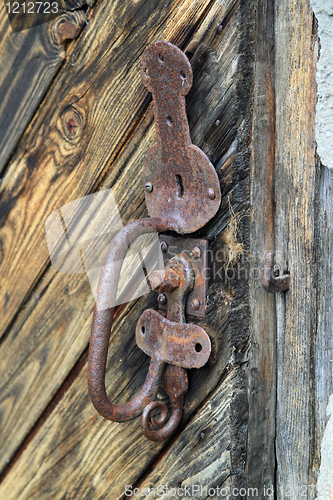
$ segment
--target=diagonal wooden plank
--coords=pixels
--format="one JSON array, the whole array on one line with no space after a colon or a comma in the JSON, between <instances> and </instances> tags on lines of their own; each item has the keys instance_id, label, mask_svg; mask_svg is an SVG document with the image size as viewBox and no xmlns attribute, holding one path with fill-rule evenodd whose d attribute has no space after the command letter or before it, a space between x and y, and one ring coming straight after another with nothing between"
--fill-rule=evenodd
<instances>
[{"instance_id":1,"label":"diagonal wooden plank","mask_svg":"<svg viewBox=\"0 0 333 500\"><path fill-rule=\"evenodd\" d=\"M60 35L59 27L65 23L75 29L70 36L67 30L67 38L76 38L86 24L86 16L85 12L88 3L93 3L89 0L87 2L78 5L76 11L63 14L50 22L22 31L13 33L6 12L5 2L1 3L0 44L0 114L1 118L0 127L0 173L2 171L43 98L66 57L66 51L64 45L65 40Z\"/></svg>"},{"instance_id":2,"label":"diagonal wooden plank","mask_svg":"<svg viewBox=\"0 0 333 500\"><path fill-rule=\"evenodd\" d=\"M139 474L151 461L164 445L150 442L143 437L140 427L140 419L122 424L112 423L99 416L91 405L86 387L87 365L86 365L67 393L11 469L0 487L0 494L10 498L62 498L65 490L70 499L79 496L86 498L97 498L106 491L110 491L110 498L118 498L122 496L125 482L131 477L134 482ZM147 359L134 345L132 333L139 314L145 308L154 304L155 299L149 301L142 299L134 309L125 311L117 320L111 340L113 348L108 362L107 384L109 393L119 402L124 402L133 395L142 383L147 370ZM194 411L197 405L214 386L230 360L230 352L222 306L220 310L221 328L213 338L220 351L218 358L199 373L195 370L190 377L191 392L188 396L185 419ZM18 473L21 478L13 489L12 477L17 477ZM12 491L7 493L8 483Z\"/></svg>"},{"instance_id":3,"label":"diagonal wooden plank","mask_svg":"<svg viewBox=\"0 0 333 500\"><path fill-rule=\"evenodd\" d=\"M86 414L83 407L90 408L86 390L85 372L80 375L80 381L74 384L68 394L75 395L75 401L62 400L65 407L74 409L71 413L71 425L68 425L68 415L65 410L61 410L61 414L67 424L60 423L61 429L65 432L67 437L57 431L47 432L48 437L53 436L55 440L52 446L56 453L51 459L56 458L53 465L45 463L46 469L40 469L41 476L35 477L36 468L30 466L32 463L39 467L38 462L34 459L28 460L30 463L29 471L23 474L21 483L13 494L17 496L26 494L32 498L34 496L39 498L53 496L62 494L60 484L64 484L64 477L62 474L71 474L71 467L67 470L62 468L67 464L76 463L78 467L84 466L89 460L91 469L100 467L101 459L95 456L96 447L87 449L85 444L85 459L82 461L79 441L81 440L77 433L82 431L76 426L75 422L79 422L79 428L81 424L86 428L86 425L82 422L86 418L91 419L94 413ZM215 340L217 349L225 344L227 338L233 333L233 349L240 349L244 340L244 331L246 320L246 307L240 302L240 297L244 298L244 289L238 282L234 293L233 286L228 285L224 291L221 281L221 277L217 271L221 271L221 269L215 269L214 276L209 292L210 313L207 319L206 327ZM126 440L126 432L129 436L130 442L134 441L135 445L130 447L129 452L132 455L125 454L121 461L121 470L124 475L130 475L135 480L147 464L158 451L158 449L148 455L145 441L136 442L136 435L131 425L137 425L138 421L124 426L123 430L124 434L121 440L115 439L115 435L110 435L110 441L106 446L108 451L108 455L113 457L124 450L124 442L128 448ZM191 386L196 395L195 401L190 393L187 406L187 412L193 411L198 403L210 387L212 388L217 382L223 370L223 366L227 366L236 360L241 361L240 355L230 357L230 345L227 343L213 364L197 374L193 373L191 379ZM112 372L108 372L108 385L111 390L114 388L119 391L119 384L125 384L120 386L126 388L126 382L130 378L135 377L135 383L142 382L143 372L139 375L134 367L136 363L131 354L128 358L130 366L126 366L130 370L128 375L118 375L115 382ZM114 335L122 338L122 345L113 335L113 345L115 349L113 355L110 359L110 367L114 368L114 364L124 357L120 353L121 352L133 353L134 357L139 355L130 349L131 344L124 342L124 332L120 332L115 329ZM239 182L239 178L235 177L231 183L236 182L234 189L235 193L235 210L236 214L244 210L244 200L248 199L246 192L247 181ZM94 485L89 485L84 481L80 486L71 475L71 491L68 496L83 495L87 498L94 495ZM228 223L228 219L226 216L229 206L226 199L220 214L220 218L218 222L226 227ZM235 305L233 326L229 325L228 309L232 299ZM140 451L140 468L128 458L135 453L133 446ZM226 238L228 232L227 230L215 240L215 252L222 247L224 238ZM118 493L122 495L122 491L116 489L118 487L115 483L110 497L115 498ZM97 475L95 483L102 483L103 471L100 471ZM124 396L129 397L137 386L126 389ZM20 467L21 459L17 463L9 473L8 478L13 473L15 477L16 467ZM25 481L29 482L31 486L34 484L33 489L22 487ZM207 109L207 126L210 122L211 116L210 109ZM106 482L97 486L102 488L110 489L109 484ZM128 317L122 321L130 327L132 320ZM28 448L30 453L34 454L36 450L31 443ZM102 427L109 430L116 424L112 424L103 422L103 426L107 425L112 427ZM224 169L225 163L230 166L230 157L220 168ZM136 165L136 158L132 151L133 159L133 165ZM89 434L87 443L94 441ZM77 454L78 462L73 460L74 454ZM109 472L113 474L120 474L113 469ZM214 150L214 140L211 144L212 150ZM195 384L196 378L197 379L199 390ZM46 479L39 482L42 476ZM202 129L206 129L204 121ZM92 431L96 434L96 426ZM59 483L55 482L55 478L59 479ZM125 180L127 173L123 172ZM138 315L135 315L134 325ZM114 452L110 450L115 445ZM75 408L77 408L77 412L74 416ZM50 446L45 442L46 448ZM219 221L224 219L224 224ZM56 423L58 423L58 417L56 417ZM119 353L118 347L122 350ZM128 332L129 337L132 332ZM138 366L142 361L138 361ZM120 465L118 461L115 465ZM211 231L214 232L213 226ZM19 489L22 493L18 493ZM58 442L58 437L61 438ZM40 446L37 447L41 450ZM123 466L127 463L126 467Z\"/></svg>"},{"instance_id":4,"label":"diagonal wooden plank","mask_svg":"<svg viewBox=\"0 0 333 500\"><path fill-rule=\"evenodd\" d=\"M125 5L119 0L111 3L96 6L96 13L80 40L75 52L68 62L60 78L61 88L56 84L46 102L21 149L5 175L1 188L2 210L0 236L2 258L0 268L1 275L0 308L2 313L1 336L12 321L20 307L44 271L49 261L44 229L46 219L55 209L96 189L137 121L148 100L148 94L141 81L139 70L140 56L147 44L162 37L181 45L191 33L210 2L206 0L201 0L195 4L178 0L169 0L161 5L155 0L142 0Z\"/></svg>"},{"instance_id":5,"label":"diagonal wooden plank","mask_svg":"<svg viewBox=\"0 0 333 500\"><path fill-rule=\"evenodd\" d=\"M150 500L163 495L179 499L183 497L205 500L209 498L235 498L241 487L234 469L235 465L233 454L236 442L241 447L233 425L234 417L233 413L235 402L238 401L245 423L247 406L242 404L245 398L244 387L242 380L244 373L241 368L233 368L226 376L222 383L209 399L193 418L174 443L167 450L151 472L140 482L125 485L123 498L129 497L133 498L143 496Z\"/></svg>"},{"instance_id":6,"label":"diagonal wooden plank","mask_svg":"<svg viewBox=\"0 0 333 500\"><path fill-rule=\"evenodd\" d=\"M6 453L2 455L3 464L11 456L64 379L88 342L93 299L86 277L81 275L68 276L54 273L50 268L35 292L39 299L27 304L26 309L21 312L2 347L4 354L1 370L4 374L1 401L2 427L1 444ZM140 123L131 139L125 146L99 188L113 187L123 221L143 215L143 195L141 187L141 170L137 165L142 165L146 152L155 139L151 111ZM236 21L220 35L216 29L216 17L222 17L226 9L217 2L200 31L201 41L215 33L211 45L218 55L225 47L236 56L240 44L234 32L238 29ZM223 274L221 258L213 270L214 282L209 292L210 314L208 329L214 335L215 327L225 336L224 320L230 299L223 300L220 282ZM225 107L230 106L231 94L237 100L236 85L231 90L230 83L238 68L227 59L226 65L215 66L216 92L220 94L220 112L224 112L223 104L225 95ZM246 204L246 180L238 185L238 177L232 179L230 175L224 182L224 192L232 190L241 193L235 197L235 213L241 212ZM229 148L229 137L223 143L218 135L212 133L212 138L204 142L211 152L211 159L218 164L220 156ZM229 221L229 202L225 197L219 217L210 230L214 234L215 228L226 229ZM201 117L202 130L215 130L214 108L207 104L206 111ZM234 153L225 155L219 172L232 170ZM216 253L223 244L225 235L220 235L212 246ZM188 102L191 107L202 106L202 102L197 100L193 95ZM133 342L132 333L134 327L127 333L129 342ZM82 379L82 392L86 394L86 382ZM228 128L221 115L221 129ZM197 85L201 86L201 79L197 79ZM206 69L211 64L207 58ZM131 351L135 346L129 343ZM138 380L142 382L143 372ZM136 320L139 314L133 314ZM215 99L210 100L215 106ZM117 359L124 359L122 354ZM207 75L201 76L207 80ZM127 378L124 374L124 384Z\"/></svg>"}]
</instances>

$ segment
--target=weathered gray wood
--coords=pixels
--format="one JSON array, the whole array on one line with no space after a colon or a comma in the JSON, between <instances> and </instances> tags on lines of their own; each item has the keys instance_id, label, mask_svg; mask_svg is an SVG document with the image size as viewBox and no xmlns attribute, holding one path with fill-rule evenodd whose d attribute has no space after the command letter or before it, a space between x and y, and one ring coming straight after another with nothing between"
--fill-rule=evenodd
<instances>
[{"instance_id":1,"label":"weathered gray wood","mask_svg":"<svg viewBox=\"0 0 333 500\"><path fill-rule=\"evenodd\" d=\"M247 462L246 467L248 486L262 489L265 484L267 488L275 485L275 410L276 388L276 352L275 348L276 332L275 297L264 290L262 286L263 261L266 252L274 252L274 173L275 151L275 115L273 75L274 67L274 14L271 2L264 0L259 0L256 15L256 32L255 75L253 123L251 192L251 240L250 261L251 265L249 281L251 312L251 329L248 370L249 374L248 387L249 410Z\"/></svg>"},{"instance_id":2,"label":"weathered gray wood","mask_svg":"<svg viewBox=\"0 0 333 500\"><path fill-rule=\"evenodd\" d=\"M313 339L311 361L313 365L312 374L314 382L314 389L313 431L314 435L309 467L310 468L309 479L310 484L316 484L320 464L323 459L321 455L321 445L326 424L328 419L327 412L328 401L333 392L333 375L332 371L333 347L333 277L332 273L333 239L333 184L332 171L320 164L317 158L316 166L318 170L318 175L316 197L315 261L318 273L315 281L316 295L317 323L316 334Z\"/></svg>"},{"instance_id":3,"label":"weathered gray wood","mask_svg":"<svg viewBox=\"0 0 333 500\"><path fill-rule=\"evenodd\" d=\"M282 268L288 265L291 275L290 291L278 297L277 321L277 408L276 413L277 499L300 498L302 489L309 487L309 469L313 453L314 428L313 423L314 413L313 401L314 394L313 347L313 333L316 329L316 279L314 238L315 224L314 211L315 185L316 181L314 132L315 128L315 104L316 100L315 71L317 52L312 13L308 1L281 1L275 3L275 51L276 131L276 162L275 166L276 190L276 245ZM309 489L307 493L309 499L315 496L315 489Z\"/></svg>"}]
</instances>

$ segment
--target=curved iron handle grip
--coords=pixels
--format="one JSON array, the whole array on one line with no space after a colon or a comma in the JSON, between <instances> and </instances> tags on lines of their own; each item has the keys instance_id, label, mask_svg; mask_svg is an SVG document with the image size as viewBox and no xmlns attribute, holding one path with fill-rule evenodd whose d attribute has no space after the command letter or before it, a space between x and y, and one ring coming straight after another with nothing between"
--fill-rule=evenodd
<instances>
[{"instance_id":1,"label":"curved iron handle grip","mask_svg":"<svg viewBox=\"0 0 333 500\"><path fill-rule=\"evenodd\" d=\"M120 422L132 419L139 415L148 404L154 398L161 380L165 362L156 356L152 357L145 383L137 395L128 403L121 405L114 404L108 399L105 386L105 374L110 335L115 307L107 307L115 302L119 278L123 262L130 244L141 235L152 232L162 232L176 229L178 224L175 219L165 217L161 218L149 218L137 220L128 224L122 228L112 241L106 256L99 279L96 302L94 311L89 349L88 368L88 388L91 401L98 412L107 419Z\"/></svg>"}]
</instances>

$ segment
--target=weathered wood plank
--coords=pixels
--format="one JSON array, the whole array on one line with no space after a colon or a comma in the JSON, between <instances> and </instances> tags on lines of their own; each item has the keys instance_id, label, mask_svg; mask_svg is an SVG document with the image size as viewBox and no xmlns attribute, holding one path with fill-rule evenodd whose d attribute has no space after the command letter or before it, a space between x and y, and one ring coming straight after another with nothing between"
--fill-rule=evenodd
<instances>
[{"instance_id":1,"label":"weathered wood plank","mask_svg":"<svg viewBox=\"0 0 333 500\"><path fill-rule=\"evenodd\" d=\"M315 185L316 181L314 132L315 128L315 101L316 97L315 72L317 53L314 37L312 12L308 1L282 1L275 3L275 50L276 130L276 248L283 268L288 265L291 275L290 291L277 298L277 365L278 369L276 423L277 487L277 498L284 499L290 497L299 498L309 484L309 467L313 450L313 378L312 341L316 326L316 309L314 232L315 228L314 209ZM308 489L307 498L315 498L315 489Z\"/></svg>"},{"instance_id":2,"label":"weathered wood plank","mask_svg":"<svg viewBox=\"0 0 333 500\"><path fill-rule=\"evenodd\" d=\"M275 423L276 371L275 361L276 325L275 300L274 295L266 292L262 286L262 276L264 253L274 251L274 192L275 128L274 85L273 81L274 61L273 47L274 43L274 15L272 2L261 0L258 3L256 18L256 38L254 104L253 117L251 190L251 240L250 261L251 265L250 276L251 330L248 369L249 373L248 388L249 411L247 456L246 471L248 487L258 487L261 491L265 484L267 488L275 484Z\"/></svg>"},{"instance_id":3,"label":"weathered wood plank","mask_svg":"<svg viewBox=\"0 0 333 500\"><path fill-rule=\"evenodd\" d=\"M2 371L6 374L3 380L3 395L1 399L2 425L2 447L7 451L2 457L3 465L22 440L59 386L86 345L91 323L86 319L92 316L93 299L86 276L75 276L57 275L50 269L34 294L41 296L37 304L28 305L29 311L22 311L2 346L6 355L3 359ZM100 187L102 189L112 186L118 203L121 216L124 222L141 216L143 212L143 199L141 171L137 165L142 165L148 148L155 141L151 115L150 111L137 128L131 140L125 147L112 166ZM221 278L222 263L218 262L218 267L214 270L216 283L210 290L209 301L213 311L209 317L212 321L207 330L224 328L219 324L224 319L225 300L221 299L222 287L218 283ZM234 36L234 30L238 28L236 22L220 36L214 29L217 54L227 45L230 52L234 52L234 59L239 49L238 38ZM236 65L215 66L214 78L217 78L215 93L221 93L220 101L223 102L224 80L229 89L232 76L238 70ZM197 37L199 41L203 39L206 33L210 36L214 15L222 16L226 9L217 2L205 25ZM214 162L219 160L218 156L228 147L228 143L219 150L214 144L221 144L221 139L215 135L206 143L212 152L211 157ZM229 221L229 203L225 198L218 222L218 227L225 229ZM238 199L233 202L235 214L242 211L246 202L245 187L240 184ZM201 115L202 131L212 127L214 118L211 107L207 106L205 114ZM190 106L202 106L201 101L191 101ZM215 252L222 243L218 238L215 243ZM36 371L29 376L25 374L32 369L34 364ZM234 84L234 101L237 97L235 79ZM82 390L86 393L86 383L82 381ZM223 354L222 358L229 359L229 354ZM221 119L221 126L226 127L225 121ZM47 376L51 368L53 377ZM236 178L230 184L235 186ZM132 331L127 334L132 338ZM230 165L230 158L226 163Z\"/></svg>"},{"instance_id":4,"label":"weathered wood plank","mask_svg":"<svg viewBox=\"0 0 333 500\"><path fill-rule=\"evenodd\" d=\"M19 32L13 33L6 13L5 3L1 3L1 13L2 21L0 25L0 113L1 117L0 128L0 174L13 152L18 142L51 84L66 56L64 41L59 35L59 27L66 22L77 29L71 36L77 37L86 23L86 16L84 10L63 14L50 22Z\"/></svg>"},{"instance_id":5,"label":"weathered wood plank","mask_svg":"<svg viewBox=\"0 0 333 500\"><path fill-rule=\"evenodd\" d=\"M332 370L333 348L333 320L332 316L333 310L333 282L332 278L333 248L333 206L332 202L333 188L333 182L332 171L319 163L319 158L317 158L316 166L318 170L318 181L316 195L316 203L315 260L317 264L316 289L317 328L313 340L311 360L314 366L312 373L314 383L313 438L312 454L310 462L309 484L316 485L320 464L329 457L321 457L321 446L325 428L328 419L327 410L328 401L333 392L333 375Z\"/></svg>"},{"instance_id":6,"label":"weathered wood plank","mask_svg":"<svg viewBox=\"0 0 333 500\"><path fill-rule=\"evenodd\" d=\"M45 104L25 141L24 151L20 151L8 170L1 186L2 214L1 220L4 224L0 231L1 253L1 271L0 309L2 313L1 336L6 329L49 263L44 228L47 216L61 206L95 190L110 167L111 163L131 132L148 101L148 94L141 81L139 66L140 57L146 45L161 37L182 45L193 31L197 22L209 4L209 0L201 0L195 4L178 0L169 0L161 5L154 0L125 3L119 0L110 4L97 5L95 15L80 39L75 52L62 72L60 89L55 85ZM52 112L48 109L51 102Z\"/></svg>"},{"instance_id":7,"label":"weathered wood plank","mask_svg":"<svg viewBox=\"0 0 333 500\"><path fill-rule=\"evenodd\" d=\"M180 499L186 497L201 500L209 498L237 498L239 489L232 456L232 441L236 438L233 434L233 406L237 399L245 414L247 408L242 404L245 397L243 384L241 380L244 374L240 368L233 368L225 377L222 384L211 396L208 402L202 407L153 469L144 480L128 487L127 492L132 494L132 499L141 494L148 499L156 498L159 492L164 492L167 498Z\"/></svg>"},{"instance_id":8,"label":"weathered wood plank","mask_svg":"<svg viewBox=\"0 0 333 500\"><path fill-rule=\"evenodd\" d=\"M215 87L211 106L204 107L200 118L203 133L209 128L214 131L214 108L216 101L223 104L224 80L233 84L233 90L224 104L239 103L226 118L235 121L235 112L239 113L239 127L233 129L237 139L212 133L205 138L205 143L220 173L227 172L227 178L222 189L230 195L225 197L218 215L205 230L216 239L212 242L212 277L208 292L208 316L203 324L213 339L214 355L212 362L199 371L193 370L190 374L190 392L187 396L184 423L219 382L226 370L234 371L233 365L244 365L243 355L248 337L248 314L247 283L237 273L228 281L225 276L226 261L243 251L248 243L247 214L249 201L248 162L249 124L250 103L241 101L239 79L246 78L251 86L249 71L251 51L241 53L241 42L250 46L249 39L241 30L241 18L249 18L249 12L236 8L221 33L216 28L216 23L229 13L224 2L216 1L211 7L207 20L195 38L201 42L207 33L213 39L208 46L200 48L203 66L208 70L211 61L205 52L214 51L218 60L226 46L235 54L225 65L215 65L211 78ZM84 367L70 389L9 471L0 488L0 494L9 499L78 498L122 498L127 481L134 483L146 468L158 455L162 445L150 443L141 435L139 419L123 424L110 423L98 416L89 401L86 384L86 367ZM118 402L128 399L142 383L147 369L147 359L134 345L133 331L141 310L148 305L153 305L154 298L141 299L135 308L127 307L120 312L111 339L112 347L108 363L107 387ZM139 188L141 173L138 168L154 136L149 115L139 125L108 172L101 187L113 187L118 196L124 222L143 213L143 196ZM62 336L68 346L82 329L77 345L88 335L90 324L84 319L90 314L93 301L86 280L75 278L74 294L76 290L81 294L77 309L66 306L66 301L62 302L64 310L61 316L63 323ZM237 379L241 384L232 408L235 425L231 449L239 484L243 484L242 468L245 458L246 426L247 407L245 393L245 380ZM47 289L40 301L41 310L34 309L16 334L26 336L31 332L33 322L24 329L29 320L41 318L53 300L55 312L60 304L61 292L70 280L64 276L49 294ZM29 398L22 396L32 390L28 383L17 390L17 407L28 416ZM42 344L55 334L54 344L61 348L60 328L52 332L52 322L46 328L38 331ZM52 352L53 340L45 350L40 373L45 379L48 357L53 364ZM42 398L48 393L46 384L39 393L38 384L42 382L36 377L33 381L33 390ZM8 423L7 431L12 435L5 445L15 448L11 443L15 438ZM67 366L61 364L64 351L58 354L57 362L64 372ZM55 369L55 386L64 374ZM77 321L77 331L72 337L70 327ZM219 253L225 245L227 257L222 259ZM229 130L221 115L221 130ZM201 102L193 101L190 106L202 106ZM13 328L4 343L12 336ZM210 81L204 71L202 77ZM196 141L199 147L204 147L200 141ZM13 477L17 479L13 490ZM29 430L30 420L24 429ZM12 423L18 419L18 412Z\"/></svg>"}]
</instances>

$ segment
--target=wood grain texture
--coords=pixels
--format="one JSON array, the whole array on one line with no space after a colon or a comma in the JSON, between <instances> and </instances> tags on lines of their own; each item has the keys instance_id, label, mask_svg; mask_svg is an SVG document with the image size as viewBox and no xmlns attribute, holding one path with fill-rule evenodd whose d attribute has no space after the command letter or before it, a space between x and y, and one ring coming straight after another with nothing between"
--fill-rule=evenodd
<instances>
[{"instance_id":1,"label":"wood grain texture","mask_svg":"<svg viewBox=\"0 0 333 500\"><path fill-rule=\"evenodd\" d=\"M54 210L71 201L94 191L97 187L138 120L149 99L140 77L139 66L140 56L147 45L161 37L181 45L191 33L208 5L208 0L201 0L194 5L180 0L170 0L157 9L154 0L125 3L118 1L97 6L95 15L86 29L62 73L60 90L56 83L32 127L26 140L14 159L3 180L0 193L2 204L1 221L4 225L0 230L1 256L0 270L1 274L0 307L3 318L0 335L4 332L43 273L49 261L44 229L46 219Z\"/></svg>"},{"instance_id":2,"label":"wood grain texture","mask_svg":"<svg viewBox=\"0 0 333 500\"><path fill-rule=\"evenodd\" d=\"M165 491L169 488L175 499L180 499L185 496L199 500L204 500L208 498L234 498L233 490L238 486L237 478L233 473L231 446L234 437L232 433L234 428L232 406L238 398L246 414L246 405L242 405L245 397L242 380L244 373L241 368L233 368L225 377L220 387L213 393L209 399L193 418L175 442L167 450L151 472L141 481L132 486L132 491L136 488L150 500L157 497L156 492ZM132 498L136 498L133 493Z\"/></svg>"},{"instance_id":3,"label":"wood grain texture","mask_svg":"<svg viewBox=\"0 0 333 500\"><path fill-rule=\"evenodd\" d=\"M2 457L2 466L12 454L60 385L87 344L90 328L89 317L92 311L93 299L86 276L75 276L57 275L50 268L34 293L31 301L19 315L16 322L2 346L3 352L7 353L3 360L2 371L6 374L3 380L3 395L1 399L2 427L2 444L6 452ZM123 149L99 189L104 189L112 186L123 222L143 216L143 208L142 175L138 165L142 165L149 146L155 141L151 110L137 128L129 144ZM233 52L236 58L238 47L238 39L234 36L235 24L221 36L214 30L218 50L229 43L229 52ZM219 78L214 72L214 78L225 79L228 87L237 68L231 64L219 68ZM220 151L215 146L216 142L221 143L219 136L215 135L208 144L214 161L229 147L227 142ZM213 102L201 116L202 130L214 127L212 111ZM216 283L210 293L209 302L219 310L221 290ZM207 34L211 37L213 18L211 14L208 21L197 36L199 42ZM225 228L228 223L229 205L225 202L218 220ZM245 197L239 196L240 202L236 200L235 211L242 210ZM216 86L216 93L221 93L220 101L223 102L224 85ZM222 266L220 262L216 271L215 281L220 279ZM226 11L217 3L213 12L222 14ZM201 100L192 101L191 106L202 106ZM44 177L41 177L39 187L44 188ZM75 173L80 176L80 162ZM55 206L60 206L60 201L54 201ZM65 172L62 182L68 180ZM81 388L86 391L85 380ZM244 186L240 185L239 190L244 192ZM96 95L96 102L100 99L101 95ZM212 320L212 329L217 324ZM51 368L52 377L47 376ZM219 239L215 245L218 251ZM202 79L197 78L199 86ZM63 196L61 188L58 195ZM53 210L48 207L47 214ZM95 164L91 161L91 169ZM40 239L45 243L41 234ZM29 179L25 179L29 186ZM223 314L219 312L221 320Z\"/></svg>"},{"instance_id":4,"label":"wood grain texture","mask_svg":"<svg viewBox=\"0 0 333 500\"><path fill-rule=\"evenodd\" d=\"M5 4L1 3L0 41L0 113L1 117L0 128L0 174L11 156L21 137L60 68L66 56L63 40L59 37L58 32L66 25L75 28L70 37L76 39L86 22L86 16L83 10L63 14L50 22L22 31L13 33L7 16Z\"/></svg>"},{"instance_id":5,"label":"wood grain texture","mask_svg":"<svg viewBox=\"0 0 333 500\"><path fill-rule=\"evenodd\" d=\"M300 497L300 487L309 485L309 465L312 459L314 438L313 376L312 345L313 333L316 329L316 296L315 283L316 279L314 237L315 229L314 208L315 188L317 176L315 165L315 107L316 97L315 72L317 53L312 14L308 0L296 1L283 1L275 3L275 50L276 132L276 246L282 268L289 267L291 275L290 291L277 298L277 377L276 443L277 463L277 498ZM314 498L315 492L313 488L308 493L308 498Z\"/></svg>"},{"instance_id":6,"label":"wood grain texture","mask_svg":"<svg viewBox=\"0 0 333 500\"><path fill-rule=\"evenodd\" d=\"M332 202L333 188L333 179L331 170L320 164L317 156L316 166L318 170L315 215L316 220L315 237L315 262L317 263L316 292L317 328L313 337L311 362L313 366L312 373L314 383L313 390L313 403L314 407L313 416L313 452L310 458L309 471L309 484L316 484L321 460L321 445L327 420L327 407L329 398L333 392L333 375L332 370L333 348L333 320L332 316L333 310L333 281L332 277L333 231L333 206Z\"/></svg>"},{"instance_id":7,"label":"wood grain texture","mask_svg":"<svg viewBox=\"0 0 333 500\"><path fill-rule=\"evenodd\" d=\"M2 467L31 427L61 384L76 360L87 346L90 331L93 300L87 276L56 274L53 269L49 269L44 278L35 291L32 298L19 317L2 346L3 353L9 353L3 359L2 371L5 375L4 379L2 403L2 445L6 452L2 457ZM123 172L121 179L113 189L118 203L119 211L125 223L131 217L140 216L143 208L142 172L136 165L143 165L144 154L153 141L152 130L152 115L137 132L136 139L127 153L121 156L119 162L112 168L112 173L119 177L119 173ZM99 187L104 190L116 182L113 177ZM44 227L42 225L40 238L46 248ZM47 377L52 365L56 369L51 378ZM39 190L43 184L43 176L38 183ZM150 136L146 137L147 127L151 129ZM31 360L29 353L33 353L35 362ZM132 167L127 167L130 160ZM46 216L53 210L48 210ZM122 196L126 192L129 196Z\"/></svg>"},{"instance_id":8,"label":"wood grain texture","mask_svg":"<svg viewBox=\"0 0 333 500\"><path fill-rule=\"evenodd\" d=\"M248 370L248 386L249 414L246 473L248 486L263 488L264 484L268 487L275 485L275 411L276 389L276 324L275 297L264 290L262 285L263 256L268 252L274 252L274 174L275 152L275 114L273 74L274 70L274 15L272 3L265 0L259 0L256 15L256 30L255 77L253 123L251 181L251 243L250 258L251 268L249 281L251 312L251 329Z\"/></svg>"},{"instance_id":9,"label":"wood grain texture","mask_svg":"<svg viewBox=\"0 0 333 500\"><path fill-rule=\"evenodd\" d=\"M192 38L197 47L192 58L196 84L202 91L199 99L193 94L188 96L187 105L200 120L201 125L197 127L197 145L207 150L220 175L227 174L222 185L225 197L218 215L201 233L213 239L211 247L211 280L208 292L208 315L203 325L213 340L215 354L210 364L199 371L190 372L190 392L187 397L183 426L226 373L244 364L243 356L248 338L248 298L247 283L236 274L228 281L225 274L225 259L218 253L225 248L229 258L241 241L246 249L248 242L248 224L249 186L248 177L251 105L240 92L240 83L246 76L251 87L249 63L242 50L242 43L249 45L241 22L250 15L237 4L217 1L211 4L205 21ZM99 417L88 400L85 366L64 397L13 465L0 487L0 495L15 499L72 498L122 498L127 481L134 483L157 456L164 445L149 443L141 434L138 420L124 424L110 423ZM24 367L9 379L8 395L2 402L6 432L2 438L9 457L19 444L66 375L87 344L93 300L85 277L55 276L53 270L48 270L44 279L49 284L36 307L32 307L26 316L22 310L4 342L9 354L14 337L22 339L20 359ZM130 138L124 145L124 135L119 139L117 156L114 143L110 146L105 136L116 132L104 130L100 137L100 151L90 152L90 188L99 181L99 189L113 187L124 222L145 215L141 185L141 165L149 147L155 140L150 109L139 123L123 108L123 119L137 124ZM147 359L135 346L133 331L141 310L155 304L155 298L149 297L119 310L111 341L112 347L108 363L107 384L110 395L120 402L130 398L143 382L147 368ZM237 376L239 388L232 409L234 425L230 454L239 485L244 483L243 470L245 453L247 408L245 393L245 380ZM96 93L95 100L105 103L111 87L121 89L115 94L118 99L124 81L114 72L115 83L104 86L106 95ZM78 164L71 166L76 173L76 181L80 177L87 152L77 146ZM174 37L182 38L177 29L183 29L184 18L175 16L175 25L168 19L168 26ZM23 352L30 336L34 342L36 354L25 360ZM63 188L69 200L76 196L69 192L70 175L62 173ZM29 370L34 360L36 371L30 378L21 376L25 369ZM56 192L58 206L66 199L60 186ZM135 110L133 94L125 97L130 110ZM216 103L220 104L220 123L216 125ZM29 395L34 395L35 414L31 411ZM54 365L53 378L47 377L50 364ZM103 161L108 172L101 183ZM9 417L8 407L14 401L14 413ZM13 370L20 358L16 359L6 368ZM118 56L125 65L126 58L119 49ZM219 20L224 25L222 32L216 28ZM83 96L75 105L76 111L82 105ZM232 127L233 134L220 134L217 130L227 132ZM96 58L99 53L96 47L92 53ZM34 332L33 327L36 323L42 325ZM212 69L211 57L217 61ZM68 300L63 298L67 286ZM147 102L143 93L140 103ZM228 56L222 57L227 46ZM251 45L246 55L251 57ZM196 127L190 117L190 127ZM137 42L135 29L133 44ZM63 359L67 348L67 360ZM203 72L197 75L198 68Z\"/></svg>"}]
</instances>

